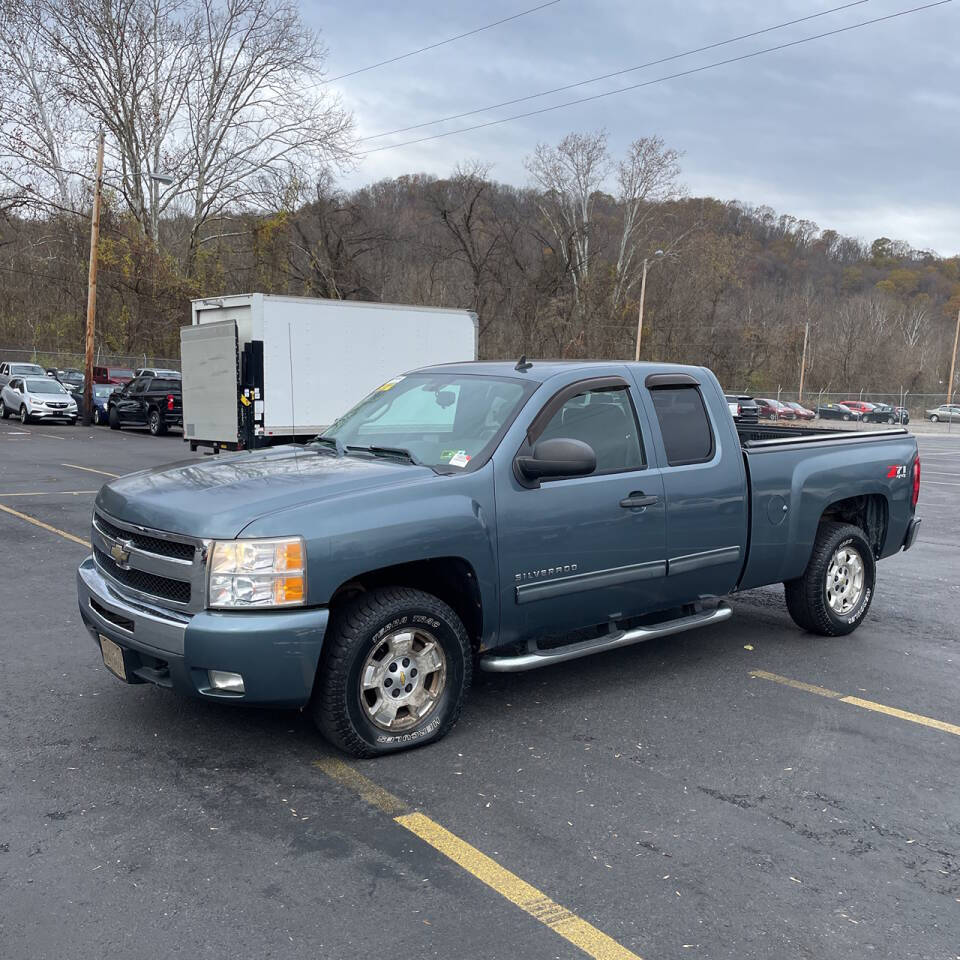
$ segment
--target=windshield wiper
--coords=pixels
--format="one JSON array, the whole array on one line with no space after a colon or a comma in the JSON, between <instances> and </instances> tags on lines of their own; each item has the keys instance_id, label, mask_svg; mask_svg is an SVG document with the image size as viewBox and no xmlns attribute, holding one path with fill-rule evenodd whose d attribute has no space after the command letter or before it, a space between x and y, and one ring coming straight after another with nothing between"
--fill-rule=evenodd
<instances>
[{"instance_id":1,"label":"windshield wiper","mask_svg":"<svg viewBox=\"0 0 960 960\"><path fill-rule=\"evenodd\" d=\"M338 456L345 456L345 449L341 441L335 438L320 436L318 436L309 442L312 444L322 444L326 445L334 450Z\"/></svg>"},{"instance_id":2,"label":"windshield wiper","mask_svg":"<svg viewBox=\"0 0 960 960\"><path fill-rule=\"evenodd\" d=\"M353 451L366 452L370 453L376 456L389 457L403 459L415 465L423 465L408 449L396 447L373 445L368 446L356 445L348 445L344 448L347 454Z\"/></svg>"}]
</instances>

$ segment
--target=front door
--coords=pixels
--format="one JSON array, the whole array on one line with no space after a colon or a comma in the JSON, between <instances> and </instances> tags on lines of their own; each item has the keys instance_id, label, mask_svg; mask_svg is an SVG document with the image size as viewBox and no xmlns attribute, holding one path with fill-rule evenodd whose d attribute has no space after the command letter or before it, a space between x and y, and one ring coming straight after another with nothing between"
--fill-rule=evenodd
<instances>
[{"instance_id":1,"label":"front door","mask_svg":"<svg viewBox=\"0 0 960 960\"><path fill-rule=\"evenodd\" d=\"M620 378L608 377L571 384L553 397L531 421L522 451L503 451L496 468L497 523L501 593L501 639L505 642L561 635L658 609L658 598L666 570L665 510L661 472L648 462L637 414L628 384ZM597 466L589 476L543 480L532 488L521 483L513 471L513 455L530 450L540 440L564 437L584 441L595 451Z\"/></svg>"},{"instance_id":2,"label":"front door","mask_svg":"<svg viewBox=\"0 0 960 960\"><path fill-rule=\"evenodd\" d=\"M116 404L119 418L122 423L129 424L146 424L146 413L144 407L143 397L149 386L149 378L138 378L124 388Z\"/></svg>"}]
</instances>

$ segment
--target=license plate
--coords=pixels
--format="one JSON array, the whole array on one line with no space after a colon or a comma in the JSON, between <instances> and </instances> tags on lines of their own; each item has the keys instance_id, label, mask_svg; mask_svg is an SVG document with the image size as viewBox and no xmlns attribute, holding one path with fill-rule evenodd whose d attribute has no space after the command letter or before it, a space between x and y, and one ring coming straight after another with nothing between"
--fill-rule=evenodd
<instances>
[{"instance_id":1,"label":"license plate","mask_svg":"<svg viewBox=\"0 0 960 960\"><path fill-rule=\"evenodd\" d=\"M99 635L99 640L101 648L104 664L112 673L120 679L126 681L127 679L122 648L111 640L103 635Z\"/></svg>"}]
</instances>

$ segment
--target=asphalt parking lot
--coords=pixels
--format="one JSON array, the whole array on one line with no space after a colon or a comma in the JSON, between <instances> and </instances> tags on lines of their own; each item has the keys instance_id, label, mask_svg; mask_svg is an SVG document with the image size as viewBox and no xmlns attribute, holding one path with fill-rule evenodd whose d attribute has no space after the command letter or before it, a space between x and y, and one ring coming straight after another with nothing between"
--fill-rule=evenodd
<instances>
[{"instance_id":1,"label":"asphalt parking lot","mask_svg":"<svg viewBox=\"0 0 960 960\"><path fill-rule=\"evenodd\" d=\"M526 674L480 674L458 727L435 746L374 761L348 761L329 750L299 713L235 710L113 680L79 621L74 583L96 491L111 475L193 456L179 437L151 438L146 434L2 422L0 431L0 887L0 958L367 958L371 957L554 958L921 958L960 958L960 436L922 436L921 534L914 549L880 564L875 602L858 632L834 641L800 633L784 611L780 587L734 597L734 618L720 626Z\"/></svg>"}]
</instances>

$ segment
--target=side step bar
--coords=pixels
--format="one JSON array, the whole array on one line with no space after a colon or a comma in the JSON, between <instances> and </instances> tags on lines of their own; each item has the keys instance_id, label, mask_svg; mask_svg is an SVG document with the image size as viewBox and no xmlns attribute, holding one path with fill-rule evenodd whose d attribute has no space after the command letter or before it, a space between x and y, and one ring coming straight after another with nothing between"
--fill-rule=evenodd
<instances>
[{"instance_id":1,"label":"side step bar","mask_svg":"<svg viewBox=\"0 0 960 960\"><path fill-rule=\"evenodd\" d=\"M610 650L724 621L732 617L732 609L722 600L716 607L655 625L639 627L560 647L516 655L490 655L482 657L479 662L481 669L490 672L521 672Z\"/></svg>"}]
</instances>

